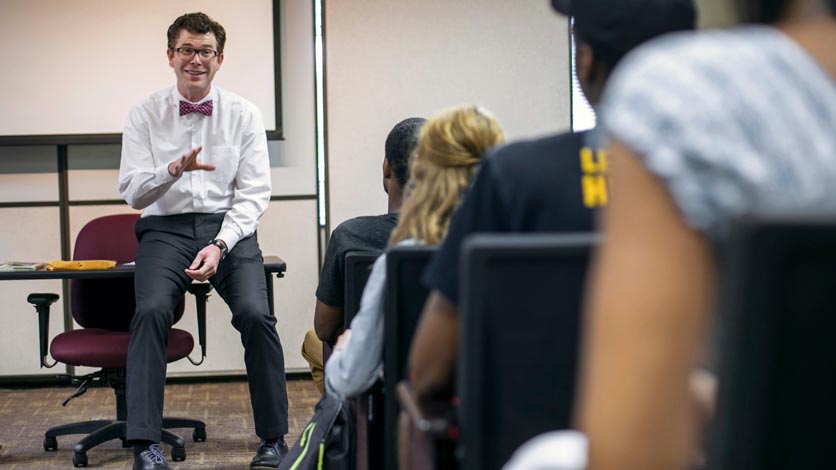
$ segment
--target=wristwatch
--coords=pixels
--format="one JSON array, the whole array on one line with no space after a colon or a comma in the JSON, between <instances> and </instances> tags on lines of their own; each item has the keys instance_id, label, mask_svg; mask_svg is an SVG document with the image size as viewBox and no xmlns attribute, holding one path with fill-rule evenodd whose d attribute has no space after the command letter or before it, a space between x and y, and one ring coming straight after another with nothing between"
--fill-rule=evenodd
<instances>
[{"instance_id":1,"label":"wristwatch","mask_svg":"<svg viewBox=\"0 0 836 470\"><path fill-rule=\"evenodd\" d=\"M226 244L223 240L219 239L214 239L209 242L210 245L213 245L219 248L221 252L221 261L225 258L228 253L228 248Z\"/></svg>"}]
</instances>

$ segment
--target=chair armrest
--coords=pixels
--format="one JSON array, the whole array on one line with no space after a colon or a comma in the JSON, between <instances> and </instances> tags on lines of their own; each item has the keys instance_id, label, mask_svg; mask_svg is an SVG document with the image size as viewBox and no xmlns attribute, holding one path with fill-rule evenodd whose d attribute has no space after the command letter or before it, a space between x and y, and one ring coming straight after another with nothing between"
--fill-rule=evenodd
<instances>
[{"instance_id":1,"label":"chair armrest","mask_svg":"<svg viewBox=\"0 0 836 470\"><path fill-rule=\"evenodd\" d=\"M408 381L402 381L397 384L396 394L402 408L399 433L406 433L399 436L400 458L413 469L422 470L437 469L458 468L455 453L456 444L458 440L458 428L454 423L456 409L451 400L418 401Z\"/></svg>"},{"instance_id":2,"label":"chair armrest","mask_svg":"<svg viewBox=\"0 0 836 470\"><path fill-rule=\"evenodd\" d=\"M57 362L50 365L45 362L48 355L48 337L50 305L55 302L60 298L57 294L47 293L32 293L27 297L27 301L35 306L39 319L39 328L40 368L50 368L55 366Z\"/></svg>"},{"instance_id":3,"label":"chair armrest","mask_svg":"<svg viewBox=\"0 0 836 470\"><path fill-rule=\"evenodd\" d=\"M286 262L281 258L277 256L264 256L263 261L265 272L275 274L277 278L283 278L286 270Z\"/></svg>"},{"instance_id":4,"label":"chair armrest","mask_svg":"<svg viewBox=\"0 0 836 470\"><path fill-rule=\"evenodd\" d=\"M410 384L406 381L400 381L397 386L397 397L403 409L414 424L415 428L434 440L445 439L455 440L458 433L452 419L455 414L455 408L449 400L419 401L416 397Z\"/></svg>"},{"instance_id":5,"label":"chair armrest","mask_svg":"<svg viewBox=\"0 0 836 470\"><path fill-rule=\"evenodd\" d=\"M195 365L201 365L206 355L206 306L209 295L212 289L212 285L208 282L196 283L192 282L188 288L188 292L194 295L196 304L197 323L198 329L198 339L201 349L201 358L199 362L195 362L189 356L189 360Z\"/></svg>"}]
</instances>

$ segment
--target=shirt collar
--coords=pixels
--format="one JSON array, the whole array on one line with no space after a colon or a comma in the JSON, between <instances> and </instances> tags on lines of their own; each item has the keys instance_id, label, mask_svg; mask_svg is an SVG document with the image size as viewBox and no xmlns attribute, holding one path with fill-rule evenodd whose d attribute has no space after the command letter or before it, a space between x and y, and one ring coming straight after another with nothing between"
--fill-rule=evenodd
<instances>
[{"instance_id":1,"label":"shirt collar","mask_svg":"<svg viewBox=\"0 0 836 470\"><path fill-rule=\"evenodd\" d=\"M182 96L179 92L176 85L172 87L171 102L174 106L179 107L179 102L182 101L188 102L192 104L199 104L204 102L211 101L215 100L217 105L216 99L218 94L218 90L216 86L210 85L211 86L209 94L201 100L197 102L193 102Z\"/></svg>"}]
</instances>

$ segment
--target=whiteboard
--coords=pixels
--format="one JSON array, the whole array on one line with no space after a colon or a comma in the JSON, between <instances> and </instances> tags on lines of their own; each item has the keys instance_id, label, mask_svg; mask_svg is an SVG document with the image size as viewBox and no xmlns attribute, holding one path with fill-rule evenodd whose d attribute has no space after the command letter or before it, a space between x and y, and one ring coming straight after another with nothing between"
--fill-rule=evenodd
<instances>
[{"instance_id":1,"label":"whiteboard","mask_svg":"<svg viewBox=\"0 0 836 470\"><path fill-rule=\"evenodd\" d=\"M132 105L154 92L174 85L176 77L168 64L166 31L175 18L184 13L202 11L223 25L227 33L224 61L212 84L241 95L259 106L267 131L280 129L281 119L277 119L277 79L275 71L273 0L179 0L1 0L0 7L0 138L15 136L78 135L121 133L126 115Z\"/></svg>"}]
</instances>

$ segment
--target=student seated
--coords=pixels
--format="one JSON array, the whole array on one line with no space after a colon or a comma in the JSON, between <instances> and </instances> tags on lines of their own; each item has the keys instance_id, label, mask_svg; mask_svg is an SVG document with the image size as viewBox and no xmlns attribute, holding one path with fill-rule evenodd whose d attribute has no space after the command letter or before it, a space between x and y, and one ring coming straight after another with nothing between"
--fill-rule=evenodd
<instances>
[{"instance_id":1,"label":"student seated","mask_svg":"<svg viewBox=\"0 0 836 470\"><path fill-rule=\"evenodd\" d=\"M406 198L399 221L390 239L390 244L438 244L447 231L449 219L485 152L505 139L498 121L483 109L475 106L468 106L448 110L427 121L422 128L417 148L412 158ZM386 257L384 253L374 264L361 299L361 307L348 329L341 335L325 368L327 393L343 398L359 395L371 387L380 375L383 367L382 352L384 336L383 317L386 269Z\"/></svg>"},{"instance_id":2,"label":"student seated","mask_svg":"<svg viewBox=\"0 0 836 470\"><path fill-rule=\"evenodd\" d=\"M588 303L585 352L579 411L580 423L590 441L590 468L682 468L690 466L694 450L694 417L687 386L689 376L699 362L713 308L717 265L726 243L731 219L760 207L806 210L833 205L836 167L836 0L739 0L741 22L761 24L676 36L648 45L623 63L612 80L599 115L610 138L611 182L617 195L605 212L603 226L607 242L599 253Z\"/></svg>"},{"instance_id":3,"label":"student seated","mask_svg":"<svg viewBox=\"0 0 836 470\"><path fill-rule=\"evenodd\" d=\"M498 149L485 159L471 189L453 218L449 234L425 274L424 280L431 290L413 341L410 360L414 393L419 399L452 394L457 347L458 319L459 254L462 242L468 234L493 232L586 232L594 230L596 211L609 201L606 154L594 145L593 132L559 134L531 141L513 143ZM695 16L692 0L640 0L629 2L621 0L590 0L578 1L554 0L553 5L560 12L574 17L577 49L576 72L586 96L591 103L596 103L611 71L630 50L649 39L669 32L694 28Z\"/></svg>"},{"instance_id":4,"label":"student seated","mask_svg":"<svg viewBox=\"0 0 836 470\"><path fill-rule=\"evenodd\" d=\"M390 131L385 142L385 156L382 169L383 189L388 199L388 213L380 215L355 217L340 224L333 231L327 248L316 294L314 329L307 332L302 347L302 355L309 363L313 379L320 393L324 393L322 342L333 342L343 323L345 293L344 262L346 254L351 251L362 251L381 252L385 247L392 230L396 225L402 202L403 190L408 179L409 157L412 153L418 140L418 132L426 119L414 117L398 122Z\"/></svg>"}]
</instances>

